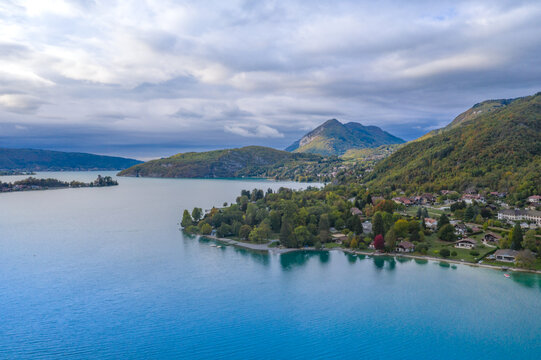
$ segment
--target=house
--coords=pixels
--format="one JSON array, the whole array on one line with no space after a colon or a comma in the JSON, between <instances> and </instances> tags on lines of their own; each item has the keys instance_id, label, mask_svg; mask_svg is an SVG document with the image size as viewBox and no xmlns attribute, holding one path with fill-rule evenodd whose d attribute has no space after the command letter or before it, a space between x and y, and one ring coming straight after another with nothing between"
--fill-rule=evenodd
<instances>
[{"instance_id":1,"label":"house","mask_svg":"<svg viewBox=\"0 0 541 360\"><path fill-rule=\"evenodd\" d=\"M340 233L334 233L336 234L332 234L332 241L338 244L341 244L348 239L347 235Z\"/></svg>"},{"instance_id":2,"label":"house","mask_svg":"<svg viewBox=\"0 0 541 360\"><path fill-rule=\"evenodd\" d=\"M436 219L430 218L424 218L425 226L428 228L433 230L437 228L438 221Z\"/></svg>"},{"instance_id":3,"label":"house","mask_svg":"<svg viewBox=\"0 0 541 360\"><path fill-rule=\"evenodd\" d=\"M528 202L533 203L541 203L541 196L539 195L534 195L527 198L527 200Z\"/></svg>"},{"instance_id":4,"label":"house","mask_svg":"<svg viewBox=\"0 0 541 360\"><path fill-rule=\"evenodd\" d=\"M508 262L515 262L518 251L509 249L500 249L495 252L494 256L497 261Z\"/></svg>"},{"instance_id":5,"label":"house","mask_svg":"<svg viewBox=\"0 0 541 360\"><path fill-rule=\"evenodd\" d=\"M501 239L501 235L492 232L488 232L484 235L483 239L483 243L488 244L494 244Z\"/></svg>"},{"instance_id":6,"label":"house","mask_svg":"<svg viewBox=\"0 0 541 360\"><path fill-rule=\"evenodd\" d=\"M455 234L458 235L462 236L466 235L467 231L467 228L465 224L461 223L455 225Z\"/></svg>"},{"instance_id":7,"label":"house","mask_svg":"<svg viewBox=\"0 0 541 360\"><path fill-rule=\"evenodd\" d=\"M454 247L457 248L471 249L475 247L477 245L475 240L469 238L466 238L456 241Z\"/></svg>"},{"instance_id":8,"label":"house","mask_svg":"<svg viewBox=\"0 0 541 360\"><path fill-rule=\"evenodd\" d=\"M395 251L398 252L413 252L415 247L413 243L406 241L401 241L396 247Z\"/></svg>"},{"instance_id":9,"label":"house","mask_svg":"<svg viewBox=\"0 0 541 360\"><path fill-rule=\"evenodd\" d=\"M473 204L473 201L482 202L484 202L484 197L478 194L465 194L462 196L462 200L467 204Z\"/></svg>"},{"instance_id":10,"label":"house","mask_svg":"<svg viewBox=\"0 0 541 360\"><path fill-rule=\"evenodd\" d=\"M509 209L503 209L498 212L498 220L505 220L509 222L524 221L528 221L535 222L539 227L541 224L541 211L531 210Z\"/></svg>"},{"instance_id":11,"label":"house","mask_svg":"<svg viewBox=\"0 0 541 360\"><path fill-rule=\"evenodd\" d=\"M350 209L351 214L354 216L361 216L363 214L361 210L356 207L354 207Z\"/></svg>"},{"instance_id":12,"label":"house","mask_svg":"<svg viewBox=\"0 0 541 360\"><path fill-rule=\"evenodd\" d=\"M414 204L413 203L413 201L406 197L396 197L392 199L395 203L400 204L407 206Z\"/></svg>"},{"instance_id":13,"label":"house","mask_svg":"<svg viewBox=\"0 0 541 360\"><path fill-rule=\"evenodd\" d=\"M363 233L369 234L367 233L372 233L372 223L370 221L366 221L362 223L363 231Z\"/></svg>"}]
</instances>

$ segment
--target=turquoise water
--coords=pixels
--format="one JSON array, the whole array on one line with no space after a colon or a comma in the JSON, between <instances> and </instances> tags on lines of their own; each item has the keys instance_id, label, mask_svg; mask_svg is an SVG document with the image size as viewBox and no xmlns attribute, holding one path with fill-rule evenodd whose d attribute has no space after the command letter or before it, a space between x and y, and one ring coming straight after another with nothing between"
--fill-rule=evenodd
<instances>
[{"instance_id":1,"label":"turquoise water","mask_svg":"<svg viewBox=\"0 0 541 360\"><path fill-rule=\"evenodd\" d=\"M456 269L437 263L389 258L366 258L331 252L266 255L228 247L214 248L208 240L182 236L177 224L183 208L206 207L232 201L242 189L306 185L249 180L185 180L120 178L120 187L93 188L0 194L0 358L174 358L299 359L303 358L470 359L538 359L541 355L541 276L515 273L507 280L501 272L459 265ZM60 173L51 175L65 179L92 180L98 173Z\"/></svg>"}]
</instances>

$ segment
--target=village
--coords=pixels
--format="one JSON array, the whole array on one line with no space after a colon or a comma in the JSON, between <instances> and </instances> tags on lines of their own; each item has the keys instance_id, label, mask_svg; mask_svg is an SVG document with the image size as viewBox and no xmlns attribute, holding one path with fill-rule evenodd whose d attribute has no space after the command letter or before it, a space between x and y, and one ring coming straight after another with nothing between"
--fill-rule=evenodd
<instances>
[{"instance_id":1,"label":"village","mask_svg":"<svg viewBox=\"0 0 541 360\"><path fill-rule=\"evenodd\" d=\"M411 241L411 237L398 237L394 243L393 248L389 248L390 241L384 237L380 238L376 235L368 246L368 250L381 253L418 254L481 264L481 263L503 267L514 266L533 269L541 269L538 258L541 248L541 196L535 195L528 197L523 208L514 208L505 203L506 193L491 192L485 195L470 193L459 194L458 192L444 190L437 194L428 193L410 197L400 196L391 198L397 207L395 211L406 219L413 220L421 220L425 241ZM370 217L357 207L350 208L352 216L358 216L362 221L363 233L374 237L374 216ZM331 227L333 242L339 245L347 244L349 238L345 233ZM372 206L386 200L382 197L372 197ZM513 232L521 234L514 234L521 241L513 243Z\"/></svg>"}]
</instances>

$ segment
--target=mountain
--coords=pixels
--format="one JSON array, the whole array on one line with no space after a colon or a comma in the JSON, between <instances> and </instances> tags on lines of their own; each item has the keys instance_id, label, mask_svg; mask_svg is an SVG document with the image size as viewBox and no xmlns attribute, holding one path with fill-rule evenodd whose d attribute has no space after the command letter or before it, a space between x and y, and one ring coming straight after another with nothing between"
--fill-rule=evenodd
<instances>
[{"instance_id":1,"label":"mountain","mask_svg":"<svg viewBox=\"0 0 541 360\"><path fill-rule=\"evenodd\" d=\"M443 128L434 130L426 134L415 141L423 140L446 131L457 127L467 123L473 120L482 115L484 115L500 109L508 105L512 102L518 99L500 99L496 100L489 100L479 103L475 104L473 107L458 115L453 121Z\"/></svg>"},{"instance_id":2,"label":"mountain","mask_svg":"<svg viewBox=\"0 0 541 360\"><path fill-rule=\"evenodd\" d=\"M541 93L531 96L509 100L493 100L476 105L459 116L445 128L422 139L407 144L379 163L367 179L367 185L381 190L398 188L411 191L436 191L442 189L460 190L481 189L514 193L521 197L527 194L537 194L541 192Z\"/></svg>"},{"instance_id":3,"label":"mountain","mask_svg":"<svg viewBox=\"0 0 541 360\"><path fill-rule=\"evenodd\" d=\"M249 146L243 148L198 152L181 153L170 157L151 161L136 165L120 172L121 176L180 178L216 178L239 177L268 177L297 179L301 176L310 177L327 169L340 160L337 159L325 159L318 155L310 154L293 153L260 146Z\"/></svg>"},{"instance_id":4,"label":"mountain","mask_svg":"<svg viewBox=\"0 0 541 360\"><path fill-rule=\"evenodd\" d=\"M286 148L286 151L302 153L312 153L324 155L342 155L351 149L375 148L383 145L403 143L405 141L390 134L375 126L363 126L361 123L351 122L344 124L335 119L332 119L327 121L302 137L302 138Z\"/></svg>"},{"instance_id":5,"label":"mountain","mask_svg":"<svg viewBox=\"0 0 541 360\"><path fill-rule=\"evenodd\" d=\"M29 149L22 149L0 148L0 170L49 171L92 170L117 170L126 168L142 162L137 160L119 157L106 156L84 153Z\"/></svg>"}]
</instances>

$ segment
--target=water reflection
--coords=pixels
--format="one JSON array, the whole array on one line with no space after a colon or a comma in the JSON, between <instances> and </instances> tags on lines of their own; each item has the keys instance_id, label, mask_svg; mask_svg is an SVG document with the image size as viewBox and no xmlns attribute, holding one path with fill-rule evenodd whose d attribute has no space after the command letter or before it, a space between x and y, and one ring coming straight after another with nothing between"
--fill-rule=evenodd
<instances>
[{"instance_id":1,"label":"water reflection","mask_svg":"<svg viewBox=\"0 0 541 360\"><path fill-rule=\"evenodd\" d=\"M280 261L281 267L285 270L290 270L295 267L303 266L309 259L309 258L313 256L318 253L313 252L303 251L294 251L296 252L291 252L280 255Z\"/></svg>"},{"instance_id":2,"label":"water reflection","mask_svg":"<svg viewBox=\"0 0 541 360\"><path fill-rule=\"evenodd\" d=\"M413 261L413 260L414 259L400 256L397 256L396 259L397 262L402 263L407 263Z\"/></svg>"},{"instance_id":3,"label":"water reflection","mask_svg":"<svg viewBox=\"0 0 541 360\"><path fill-rule=\"evenodd\" d=\"M422 259L414 259L415 263L419 265L424 265L428 264L428 260Z\"/></svg>"},{"instance_id":4,"label":"water reflection","mask_svg":"<svg viewBox=\"0 0 541 360\"><path fill-rule=\"evenodd\" d=\"M396 261L393 257L383 256L376 256L374 257L373 258L374 264L377 269L381 269L385 268L386 263L388 266L386 267L390 270L394 270L396 267Z\"/></svg>"},{"instance_id":5,"label":"water reflection","mask_svg":"<svg viewBox=\"0 0 541 360\"><path fill-rule=\"evenodd\" d=\"M270 255L265 251L257 251L231 246L227 246L227 248L229 248L233 249L236 253L253 260L257 263L261 264L265 266L269 266L270 262ZM221 249L225 249L225 246L224 248Z\"/></svg>"},{"instance_id":6,"label":"water reflection","mask_svg":"<svg viewBox=\"0 0 541 360\"><path fill-rule=\"evenodd\" d=\"M346 257L349 263L351 264L355 264L357 260L357 256L353 254L348 254L350 253L346 254Z\"/></svg>"},{"instance_id":7,"label":"water reflection","mask_svg":"<svg viewBox=\"0 0 541 360\"><path fill-rule=\"evenodd\" d=\"M538 274L525 273L517 272L511 272L510 274L510 278L516 283L525 287L530 288L534 288L538 287L541 291L541 276Z\"/></svg>"}]
</instances>

